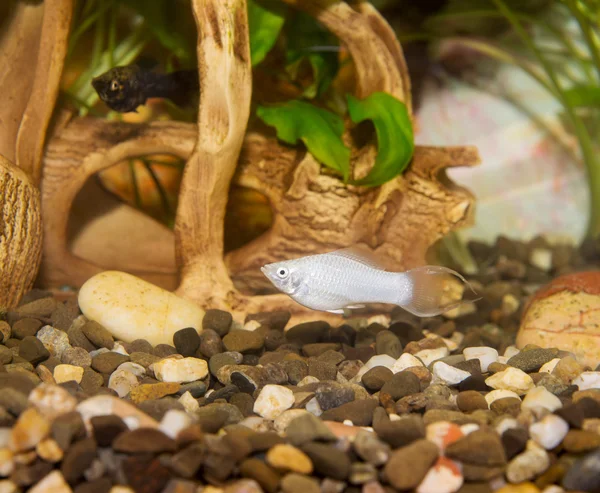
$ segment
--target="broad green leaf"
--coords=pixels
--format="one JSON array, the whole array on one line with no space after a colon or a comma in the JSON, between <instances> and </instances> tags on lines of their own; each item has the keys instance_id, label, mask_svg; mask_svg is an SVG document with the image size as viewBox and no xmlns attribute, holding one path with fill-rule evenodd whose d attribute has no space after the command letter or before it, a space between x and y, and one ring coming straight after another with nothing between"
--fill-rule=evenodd
<instances>
[{"instance_id":1,"label":"broad green leaf","mask_svg":"<svg viewBox=\"0 0 600 493\"><path fill-rule=\"evenodd\" d=\"M363 179L350 181L353 185L369 186L378 186L394 178L403 172L411 161L414 150L414 139L411 119L404 103L387 93L377 91L361 101L348 94L348 108L350 117L354 123L359 123L365 120L372 120L376 131L378 142L378 151L374 166Z\"/></svg>"},{"instance_id":2,"label":"broad green leaf","mask_svg":"<svg viewBox=\"0 0 600 493\"><path fill-rule=\"evenodd\" d=\"M314 98L320 95L328 88L335 77L339 67L338 56L339 42L336 37L323 27L312 17L302 12L296 12L294 16L288 19L284 28L287 40L286 53L286 66L288 73L292 79L296 79L301 65L309 62L312 72L312 83L304 89L303 96L310 99Z\"/></svg>"},{"instance_id":3,"label":"broad green leaf","mask_svg":"<svg viewBox=\"0 0 600 493\"><path fill-rule=\"evenodd\" d=\"M569 106L576 107L581 107L600 106L600 86L593 85L595 86L576 86L564 92Z\"/></svg>"},{"instance_id":4,"label":"broad green leaf","mask_svg":"<svg viewBox=\"0 0 600 493\"><path fill-rule=\"evenodd\" d=\"M305 144L309 152L321 163L339 172L346 182L349 175L350 149L345 146L341 137L344 131L344 124L341 117L331 112L313 105L309 103L297 100L292 100L287 102L270 106L258 106L256 115L266 124L275 127L279 139L289 144L296 144L299 139Z\"/></svg>"},{"instance_id":5,"label":"broad green leaf","mask_svg":"<svg viewBox=\"0 0 600 493\"><path fill-rule=\"evenodd\" d=\"M251 60L253 66L259 64L273 47L279 35L285 20L285 6L277 6L268 8L260 3L253 0L248 0L248 15L250 42Z\"/></svg>"}]
</instances>

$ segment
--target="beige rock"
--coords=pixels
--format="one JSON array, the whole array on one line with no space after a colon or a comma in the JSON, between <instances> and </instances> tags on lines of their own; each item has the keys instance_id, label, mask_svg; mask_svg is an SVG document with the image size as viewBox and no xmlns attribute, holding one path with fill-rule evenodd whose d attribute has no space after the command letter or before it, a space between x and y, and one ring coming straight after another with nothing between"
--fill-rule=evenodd
<instances>
[{"instance_id":1,"label":"beige rock","mask_svg":"<svg viewBox=\"0 0 600 493\"><path fill-rule=\"evenodd\" d=\"M0 476L5 477L10 476L14 469L15 465L13 454L12 450L3 447L0 451Z\"/></svg>"},{"instance_id":2,"label":"beige rock","mask_svg":"<svg viewBox=\"0 0 600 493\"><path fill-rule=\"evenodd\" d=\"M56 463L61 461L64 455L64 453L55 440L50 438L41 441L36 447L36 452L39 457L47 462Z\"/></svg>"},{"instance_id":3,"label":"beige rock","mask_svg":"<svg viewBox=\"0 0 600 493\"><path fill-rule=\"evenodd\" d=\"M91 431L90 418L97 416L115 414L123 419L130 429L136 429L140 427L158 428L158 422L143 412L133 405L123 400L113 396L105 395L98 395L85 400L78 404L76 409L81 415L89 431Z\"/></svg>"},{"instance_id":4,"label":"beige rock","mask_svg":"<svg viewBox=\"0 0 600 493\"><path fill-rule=\"evenodd\" d=\"M35 408L28 408L20 415L12 430L11 437L9 443L9 448L14 452L19 452L28 450L33 448L42 440L47 436L50 430L50 421Z\"/></svg>"},{"instance_id":5,"label":"beige rock","mask_svg":"<svg viewBox=\"0 0 600 493\"><path fill-rule=\"evenodd\" d=\"M528 344L534 344L544 348L556 347L574 354L579 362L594 368L600 361L600 309L600 272L583 272L558 277L535 294L525 311L516 341L517 346L521 348Z\"/></svg>"},{"instance_id":6,"label":"beige rock","mask_svg":"<svg viewBox=\"0 0 600 493\"><path fill-rule=\"evenodd\" d=\"M123 272L115 271L106 271L91 277L80 289L78 300L82 313L89 319L99 323L112 333L115 338L127 342L140 338L145 339L153 345L164 343L173 345L173 333L185 327L194 327L201 330L204 311L195 304L134 276Z\"/></svg>"},{"instance_id":7,"label":"beige rock","mask_svg":"<svg viewBox=\"0 0 600 493\"><path fill-rule=\"evenodd\" d=\"M74 410L77 404L77 400L63 388L57 385L47 384L44 383L35 388L29 395L29 402L39 410L39 411L50 419L52 419L58 415L66 413Z\"/></svg>"},{"instance_id":8,"label":"beige rock","mask_svg":"<svg viewBox=\"0 0 600 493\"><path fill-rule=\"evenodd\" d=\"M18 486L12 481L7 479L8 480L0 480L0 493L18 493L20 490Z\"/></svg>"},{"instance_id":9,"label":"beige rock","mask_svg":"<svg viewBox=\"0 0 600 493\"><path fill-rule=\"evenodd\" d=\"M268 384L263 387L258 396L254 404L254 412L267 419L274 419L282 413L292 407L294 403L294 393L289 389L279 385Z\"/></svg>"},{"instance_id":10,"label":"beige rock","mask_svg":"<svg viewBox=\"0 0 600 493\"><path fill-rule=\"evenodd\" d=\"M208 365L206 361L198 358L190 357L180 359L166 358L151 365L151 368L158 380L164 382L175 382L180 383L191 382L203 379L208 375Z\"/></svg>"},{"instance_id":11,"label":"beige rock","mask_svg":"<svg viewBox=\"0 0 600 493\"><path fill-rule=\"evenodd\" d=\"M519 395L523 395L535 387L533 380L528 374L514 367L510 367L489 377L485 381L486 385L498 390L508 390L516 393Z\"/></svg>"},{"instance_id":12,"label":"beige rock","mask_svg":"<svg viewBox=\"0 0 600 493\"><path fill-rule=\"evenodd\" d=\"M54 470L42 479L28 491L31 493L72 493L72 490L66 482L62 474L59 470Z\"/></svg>"},{"instance_id":13,"label":"beige rock","mask_svg":"<svg viewBox=\"0 0 600 493\"><path fill-rule=\"evenodd\" d=\"M302 474L311 474L313 469L313 464L309 457L303 452L294 446L287 444L277 444L268 451L266 457L267 462L273 467L282 471L290 471Z\"/></svg>"},{"instance_id":14,"label":"beige rock","mask_svg":"<svg viewBox=\"0 0 600 493\"><path fill-rule=\"evenodd\" d=\"M66 364L60 364L55 367L53 375L56 382L58 384L70 381L74 381L79 384L83 378L84 368L77 366Z\"/></svg>"}]
</instances>

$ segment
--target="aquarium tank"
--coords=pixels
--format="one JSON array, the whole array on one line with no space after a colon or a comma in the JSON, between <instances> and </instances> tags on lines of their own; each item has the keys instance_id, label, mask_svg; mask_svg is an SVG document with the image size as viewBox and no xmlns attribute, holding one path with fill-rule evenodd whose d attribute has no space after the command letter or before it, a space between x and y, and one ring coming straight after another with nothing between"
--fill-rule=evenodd
<instances>
[{"instance_id":1,"label":"aquarium tank","mask_svg":"<svg viewBox=\"0 0 600 493\"><path fill-rule=\"evenodd\" d=\"M600 493L600 0L3 0L0 11L0 493Z\"/></svg>"}]
</instances>

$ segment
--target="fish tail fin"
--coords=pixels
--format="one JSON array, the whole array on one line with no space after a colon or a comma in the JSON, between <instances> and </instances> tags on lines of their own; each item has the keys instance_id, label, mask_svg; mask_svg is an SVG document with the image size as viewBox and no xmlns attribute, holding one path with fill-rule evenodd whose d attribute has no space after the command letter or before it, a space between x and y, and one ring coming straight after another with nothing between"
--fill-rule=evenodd
<instances>
[{"instance_id":1,"label":"fish tail fin","mask_svg":"<svg viewBox=\"0 0 600 493\"><path fill-rule=\"evenodd\" d=\"M438 315L473 300L456 300L455 278L460 278L475 294L475 291L469 282L459 273L447 267L426 265L403 272L404 282L408 284L408 294L398 305L412 314L422 317L428 317Z\"/></svg>"}]
</instances>

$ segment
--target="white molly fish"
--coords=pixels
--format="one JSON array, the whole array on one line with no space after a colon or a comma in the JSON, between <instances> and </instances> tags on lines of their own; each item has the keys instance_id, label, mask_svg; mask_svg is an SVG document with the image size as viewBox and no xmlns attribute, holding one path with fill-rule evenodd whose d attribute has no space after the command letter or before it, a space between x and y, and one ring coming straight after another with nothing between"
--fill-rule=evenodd
<instances>
[{"instance_id":1,"label":"white molly fish","mask_svg":"<svg viewBox=\"0 0 600 493\"><path fill-rule=\"evenodd\" d=\"M455 301L444 303L445 286L449 277L456 276L473 289L462 275L446 267L429 265L412 269L404 272L389 272L379 267L375 261L352 247L327 253L307 256L300 258L268 264L260 268L266 277L281 291L300 304L311 309L344 314L344 309L361 307L366 303L383 303L397 305L417 316L424 317L437 315L456 307L466 301Z\"/></svg>"}]
</instances>

